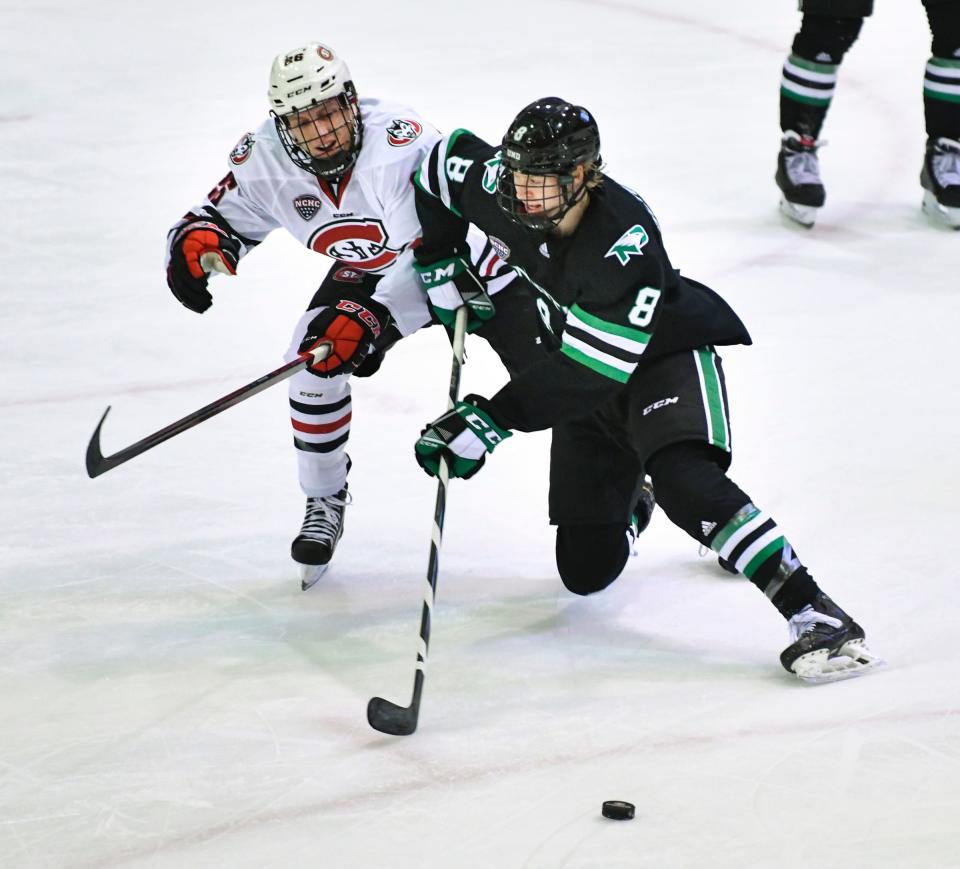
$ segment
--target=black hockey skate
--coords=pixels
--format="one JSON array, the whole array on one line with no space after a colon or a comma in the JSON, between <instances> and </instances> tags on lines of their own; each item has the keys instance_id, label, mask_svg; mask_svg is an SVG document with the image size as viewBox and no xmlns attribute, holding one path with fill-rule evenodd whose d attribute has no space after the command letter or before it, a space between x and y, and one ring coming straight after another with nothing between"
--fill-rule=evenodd
<instances>
[{"instance_id":1,"label":"black hockey skate","mask_svg":"<svg viewBox=\"0 0 960 869\"><path fill-rule=\"evenodd\" d=\"M816 219L817 211L825 202L825 190L820 177L818 150L820 143L811 136L803 135L791 130L784 133L778 158L778 164L775 180L782 193L780 204L781 211L788 217L806 227L812 227Z\"/></svg>"},{"instance_id":2,"label":"black hockey skate","mask_svg":"<svg viewBox=\"0 0 960 869\"><path fill-rule=\"evenodd\" d=\"M784 668L806 682L814 684L841 680L858 676L885 663L866 648L864 630L823 592L818 592L815 601L790 618L789 625L792 642L779 656Z\"/></svg>"},{"instance_id":3,"label":"black hockey skate","mask_svg":"<svg viewBox=\"0 0 960 869\"><path fill-rule=\"evenodd\" d=\"M291 557L301 566L301 590L307 590L319 580L328 567L344 528L344 511L350 500L347 483L338 493L328 496L307 498L305 515L300 533L291 544Z\"/></svg>"},{"instance_id":4,"label":"black hockey skate","mask_svg":"<svg viewBox=\"0 0 960 869\"><path fill-rule=\"evenodd\" d=\"M645 480L641 486L640 493L632 515L630 523L627 528L627 538L631 555L636 555L634 544L641 533L648 527L656 506L655 496L652 484L649 480Z\"/></svg>"},{"instance_id":5,"label":"black hockey skate","mask_svg":"<svg viewBox=\"0 0 960 869\"><path fill-rule=\"evenodd\" d=\"M937 222L956 230L960 230L960 141L943 138L928 140L920 179L921 184L924 190L922 210Z\"/></svg>"}]
</instances>

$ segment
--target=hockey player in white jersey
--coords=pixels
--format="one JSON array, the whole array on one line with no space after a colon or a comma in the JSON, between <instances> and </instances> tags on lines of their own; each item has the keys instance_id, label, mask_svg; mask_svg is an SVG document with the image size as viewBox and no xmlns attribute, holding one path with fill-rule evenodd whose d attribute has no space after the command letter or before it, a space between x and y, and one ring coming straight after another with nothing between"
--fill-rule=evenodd
<instances>
[{"instance_id":1,"label":"hockey player in white jersey","mask_svg":"<svg viewBox=\"0 0 960 869\"><path fill-rule=\"evenodd\" d=\"M410 177L440 138L440 133L407 107L359 97L346 63L329 46L314 42L277 56L272 65L268 93L271 115L255 132L245 134L229 155L230 170L200 205L192 209L169 231L167 249L167 282L175 297L189 309L202 314L212 303L207 278L214 272L235 275L239 261L277 228L283 227L307 247L335 261L295 328L286 360L323 341L333 345L327 359L289 379L289 398L300 485L308 500L301 531L292 544L292 558L301 565L303 588L311 586L327 567L343 530L350 460L345 451L351 424L351 375L372 375L392 343L437 319L448 326L463 303L470 309L470 328L488 340L512 374L537 360L545 352L534 298L499 258L484 235L472 231L458 266L464 273L426 299L411 263L420 232ZM517 322L530 324L517 339ZM498 327L509 316L510 328ZM495 306L504 318L492 317Z\"/></svg>"}]
</instances>

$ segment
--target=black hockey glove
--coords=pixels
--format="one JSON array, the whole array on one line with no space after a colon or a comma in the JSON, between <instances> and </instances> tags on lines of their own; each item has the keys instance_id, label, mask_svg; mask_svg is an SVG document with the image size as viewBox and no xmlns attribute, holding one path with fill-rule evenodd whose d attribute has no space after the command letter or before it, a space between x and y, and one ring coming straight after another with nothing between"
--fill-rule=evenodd
<instances>
[{"instance_id":1,"label":"black hockey glove","mask_svg":"<svg viewBox=\"0 0 960 869\"><path fill-rule=\"evenodd\" d=\"M415 444L415 459L429 476L438 476L441 457L447 458L449 477L468 479L478 472L484 464L487 452L492 452L499 443L511 436L511 432L498 426L489 412L485 398L470 394L453 408L430 423L424 428Z\"/></svg>"},{"instance_id":2,"label":"black hockey glove","mask_svg":"<svg viewBox=\"0 0 960 869\"><path fill-rule=\"evenodd\" d=\"M449 329L453 329L457 309L465 304L468 309L467 332L474 332L495 314L494 305L480 277L467 256L455 255L429 264L414 263L414 267L418 274L422 287L427 294L430 308L439 322Z\"/></svg>"},{"instance_id":3,"label":"black hockey glove","mask_svg":"<svg viewBox=\"0 0 960 869\"><path fill-rule=\"evenodd\" d=\"M330 355L310 367L317 375L331 377L346 373L351 373L363 363L374 342L389 323L389 313L385 307L371 300L362 302L347 299L342 299L323 310L308 324L305 336L299 347L299 353L306 353L325 343L332 346Z\"/></svg>"},{"instance_id":4,"label":"black hockey glove","mask_svg":"<svg viewBox=\"0 0 960 869\"><path fill-rule=\"evenodd\" d=\"M167 272L167 283L174 296L186 307L198 313L206 311L212 305L212 297L207 288L209 274L214 271L235 276L240 254L240 242L226 234L220 227L209 221L199 220L184 225L178 229L170 247L170 256Z\"/></svg>"}]
</instances>

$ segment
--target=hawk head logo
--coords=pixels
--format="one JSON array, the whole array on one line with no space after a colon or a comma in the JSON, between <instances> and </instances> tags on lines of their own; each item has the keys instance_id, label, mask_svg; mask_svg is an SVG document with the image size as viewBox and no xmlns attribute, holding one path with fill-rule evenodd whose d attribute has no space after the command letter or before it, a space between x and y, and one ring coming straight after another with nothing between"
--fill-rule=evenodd
<instances>
[{"instance_id":1,"label":"hawk head logo","mask_svg":"<svg viewBox=\"0 0 960 869\"><path fill-rule=\"evenodd\" d=\"M615 256L621 266L627 266L630 256L643 256L642 249L649 241L649 237L645 229L640 225L634 225L623 234L612 246L604 256L608 257Z\"/></svg>"}]
</instances>

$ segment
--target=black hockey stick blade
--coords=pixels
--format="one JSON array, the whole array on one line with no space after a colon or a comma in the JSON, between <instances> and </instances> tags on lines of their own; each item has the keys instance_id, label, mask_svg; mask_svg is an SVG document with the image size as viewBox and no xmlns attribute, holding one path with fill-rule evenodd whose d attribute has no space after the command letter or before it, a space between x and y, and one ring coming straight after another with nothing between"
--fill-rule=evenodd
<instances>
[{"instance_id":1,"label":"black hockey stick blade","mask_svg":"<svg viewBox=\"0 0 960 869\"><path fill-rule=\"evenodd\" d=\"M100 444L100 432L106 418L112 408L108 406L104 412L88 444L85 459L88 476L93 478L111 469L114 465L102 455Z\"/></svg>"},{"instance_id":2,"label":"black hockey stick blade","mask_svg":"<svg viewBox=\"0 0 960 869\"><path fill-rule=\"evenodd\" d=\"M418 720L418 709L413 706L403 707L381 697L372 697L368 703L367 712L367 720L371 727L380 732L390 735L410 735L416 731Z\"/></svg>"},{"instance_id":3,"label":"black hockey stick blade","mask_svg":"<svg viewBox=\"0 0 960 869\"><path fill-rule=\"evenodd\" d=\"M332 344L326 342L301 354L298 358L244 386L226 395L109 456L103 456L100 444L100 432L110 410L108 406L94 432L88 445L86 453L86 467L88 475L93 478L114 468L232 407L275 384L292 376L301 370L326 358L332 350Z\"/></svg>"}]
</instances>

